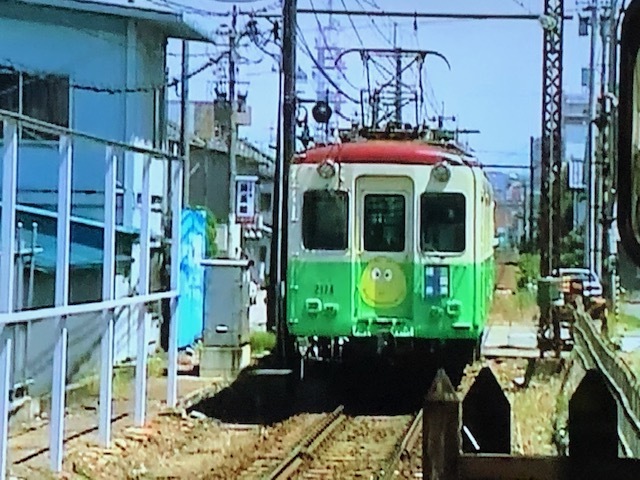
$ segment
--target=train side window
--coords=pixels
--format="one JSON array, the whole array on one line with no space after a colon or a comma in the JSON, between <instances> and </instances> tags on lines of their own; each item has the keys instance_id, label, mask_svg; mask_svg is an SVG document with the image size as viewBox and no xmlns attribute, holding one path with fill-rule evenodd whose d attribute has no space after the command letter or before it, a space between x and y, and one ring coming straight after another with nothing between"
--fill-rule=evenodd
<instances>
[{"instance_id":1,"label":"train side window","mask_svg":"<svg viewBox=\"0 0 640 480\"><path fill-rule=\"evenodd\" d=\"M348 245L348 227L349 223L348 204L348 192L321 190L311 190L304 192L302 214L302 227L303 245L310 250L346 250Z\"/></svg>"},{"instance_id":2,"label":"train side window","mask_svg":"<svg viewBox=\"0 0 640 480\"><path fill-rule=\"evenodd\" d=\"M384 252L402 252L405 248L405 196L398 194L367 194L364 198L364 247L365 251Z\"/></svg>"},{"instance_id":3,"label":"train side window","mask_svg":"<svg viewBox=\"0 0 640 480\"><path fill-rule=\"evenodd\" d=\"M465 235L465 198L463 194L457 193L422 193L421 198L420 240L421 250L427 252L443 252L458 253L464 251L466 242Z\"/></svg>"}]
</instances>

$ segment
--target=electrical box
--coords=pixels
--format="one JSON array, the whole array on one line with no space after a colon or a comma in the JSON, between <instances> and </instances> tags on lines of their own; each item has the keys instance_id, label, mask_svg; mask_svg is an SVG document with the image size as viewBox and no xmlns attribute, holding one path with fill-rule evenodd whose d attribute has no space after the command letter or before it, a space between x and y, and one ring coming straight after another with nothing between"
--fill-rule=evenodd
<instances>
[{"instance_id":1,"label":"electrical box","mask_svg":"<svg viewBox=\"0 0 640 480\"><path fill-rule=\"evenodd\" d=\"M249 343L250 336L249 317L249 295L248 260L212 259L203 259L202 263L205 271L204 322L203 342L204 346L225 347L240 347Z\"/></svg>"},{"instance_id":2,"label":"electrical box","mask_svg":"<svg viewBox=\"0 0 640 480\"><path fill-rule=\"evenodd\" d=\"M537 298L538 304L541 309L545 309L551 307L553 304L561 299L561 279L557 277L546 277L538 279L538 285Z\"/></svg>"}]
</instances>

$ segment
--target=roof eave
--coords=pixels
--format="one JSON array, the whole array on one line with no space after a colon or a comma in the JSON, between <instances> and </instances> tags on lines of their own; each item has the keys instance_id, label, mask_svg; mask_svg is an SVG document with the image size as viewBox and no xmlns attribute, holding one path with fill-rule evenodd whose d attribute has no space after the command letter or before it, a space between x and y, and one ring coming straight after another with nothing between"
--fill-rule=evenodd
<instances>
[{"instance_id":1,"label":"roof eave","mask_svg":"<svg viewBox=\"0 0 640 480\"><path fill-rule=\"evenodd\" d=\"M45 7L116 16L140 20L158 24L164 28L168 37L188 40L208 42L213 40L210 34L202 25L198 25L195 15L170 11L151 10L135 6L127 7L106 4L88 1L79 2L71 0L60 0L58 5L52 5L50 0L19 0L20 3L35 5Z\"/></svg>"}]
</instances>

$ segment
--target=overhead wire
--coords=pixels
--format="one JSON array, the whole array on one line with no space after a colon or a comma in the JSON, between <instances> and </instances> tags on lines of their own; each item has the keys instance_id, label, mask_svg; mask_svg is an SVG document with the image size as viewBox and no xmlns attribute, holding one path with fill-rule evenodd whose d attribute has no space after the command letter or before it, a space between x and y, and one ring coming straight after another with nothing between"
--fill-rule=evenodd
<instances>
[{"instance_id":1,"label":"overhead wire","mask_svg":"<svg viewBox=\"0 0 640 480\"><path fill-rule=\"evenodd\" d=\"M328 42L324 33L323 28L318 16L315 12L316 9L313 0L309 0L311 6L314 11L314 16L318 29L318 31L323 42L325 50L332 50L333 48L328 45ZM350 87L356 90L359 90L359 88L351 82L347 76L340 68L336 68L336 69Z\"/></svg>"},{"instance_id":2,"label":"overhead wire","mask_svg":"<svg viewBox=\"0 0 640 480\"><path fill-rule=\"evenodd\" d=\"M150 93L160 88L170 88L179 85L182 80L174 77L173 81L137 87L128 87L124 88L106 87L70 82L68 87L79 90L90 91L96 93L121 94L124 93ZM32 77L22 82L23 86L33 82L51 77L51 73L40 72L19 66L7 59L0 59L0 70L13 74L23 74ZM185 78L189 79L218 63L226 56L226 52L216 57L209 60L199 67L187 74ZM0 97L7 95L19 88L20 84L8 88L0 92Z\"/></svg>"},{"instance_id":3,"label":"overhead wire","mask_svg":"<svg viewBox=\"0 0 640 480\"><path fill-rule=\"evenodd\" d=\"M304 52L311 60L319 72L333 87L336 91L352 102L359 103L359 100L356 99L342 90L332 78L328 75L324 69L319 63L313 54L303 34L298 25L296 25L296 29L298 33L298 37L303 48Z\"/></svg>"},{"instance_id":4,"label":"overhead wire","mask_svg":"<svg viewBox=\"0 0 640 480\"><path fill-rule=\"evenodd\" d=\"M374 17L370 17L370 21L381 37L391 46L393 46L393 42L380 28L375 21ZM370 2L366 0L357 0L356 1L363 10L368 10L361 2L364 1L370 6L378 10L382 11L382 8L378 6L375 2Z\"/></svg>"}]
</instances>

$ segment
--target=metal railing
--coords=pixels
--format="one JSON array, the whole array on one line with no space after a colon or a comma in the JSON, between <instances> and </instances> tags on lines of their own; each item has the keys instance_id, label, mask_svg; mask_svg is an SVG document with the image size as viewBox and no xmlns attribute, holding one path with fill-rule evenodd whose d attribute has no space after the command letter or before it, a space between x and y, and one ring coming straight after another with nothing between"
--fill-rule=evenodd
<instances>
[{"instance_id":1,"label":"metal railing","mask_svg":"<svg viewBox=\"0 0 640 480\"><path fill-rule=\"evenodd\" d=\"M175 155L146 147L107 140L88 134L71 130L0 109L0 119L4 124L4 142L2 146L2 210L0 220L0 278L3 284L0 290L0 333L9 325L45 319L57 322L56 339L53 357L50 427L50 468L57 472L62 470L66 378L67 370L67 318L71 315L100 312L103 319L102 325L99 412L99 434L101 443L107 447L111 440L114 349L114 327L116 310L128 306L138 307L134 421L136 425L143 425L146 417L147 343L146 304L171 298L167 376L167 405L172 408L177 402L177 348L180 226L182 203L183 158ZM19 131L23 125L33 130L59 136L58 149L57 267L55 281L55 307L19 312L14 311L14 284L15 280L17 175L19 154ZM74 141L80 139L103 145L105 166L104 245L102 291L102 301L69 306L69 279L71 200L71 175L74 158L73 151ZM135 153L143 156L140 240L140 273L138 293L134 296L115 299L116 221L116 161L126 153ZM170 200L172 216L170 291L149 294L150 277L151 237L149 217L151 210L151 187L150 168L153 160L169 160L169 175L173 194ZM12 339L8 337L0 343L0 480L6 479L12 356Z\"/></svg>"},{"instance_id":2,"label":"metal railing","mask_svg":"<svg viewBox=\"0 0 640 480\"><path fill-rule=\"evenodd\" d=\"M596 368L603 373L619 405L618 426L618 432L621 446L625 456L632 457L640 457L640 385L636 377L622 360L608 345L598 332L590 316L586 313L576 312L574 328L574 338L576 351L586 369Z\"/></svg>"}]
</instances>

